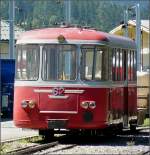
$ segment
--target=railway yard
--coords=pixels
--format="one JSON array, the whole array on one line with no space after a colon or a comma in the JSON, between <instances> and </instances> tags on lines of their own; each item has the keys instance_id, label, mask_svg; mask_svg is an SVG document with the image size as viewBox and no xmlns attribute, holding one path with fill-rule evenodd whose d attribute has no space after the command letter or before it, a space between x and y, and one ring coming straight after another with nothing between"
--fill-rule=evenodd
<instances>
[{"instance_id":1,"label":"railway yard","mask_svg":"<svg viewBox=\"0 0 150 155\"><path fill-rule=\"evenodd\" d=\"M125 130L121 132L121 133L114 136L98 135L100 136L78 135L66 135L62 134L58 135L56 134L54 138L49 142L45 142L43 138L39 136L38 136L36 130L35 132L31 130L25 131L20 129L20 138L16 136L16 138L12 139L11 137L4 140L5 139L2 140L1 145L1 154L55 154L134 154L139 155L146 154L150 154L150 146L149 148L150 140L150 129L146 127L143 128L139 128L138 127L137 132L130 132L130 130ZM5 128L5 132L10 129L14 128L13 132L10 133L14 135L15 138L15 134L18 135L18 129L13 126L9 125L4 125L4 122L2 128ZM34 134L34 136L30 136Z\"/></svg>"},{"instance_id":2,"label":"railway yard","mask_svg":"<svg viewBox=\"0 0 150 155\"><path fill-rule=\"evenodd\" d=\"M150 51L149 36L150 30L149 9L150 3L146 2L129 2L129 0L112 2L91 1L85 2L66 0L44 1L34 2L34 0L28 2L13 0L8 0L8 2L1 2L2 6L1 35L0 39L2 43L2 47L0 53L0 113L0 155L24 155L31 154L35 155L60 154L95 154L102 155L106 154L117 155L150 155Z\"/></svg>"}]
</instances>

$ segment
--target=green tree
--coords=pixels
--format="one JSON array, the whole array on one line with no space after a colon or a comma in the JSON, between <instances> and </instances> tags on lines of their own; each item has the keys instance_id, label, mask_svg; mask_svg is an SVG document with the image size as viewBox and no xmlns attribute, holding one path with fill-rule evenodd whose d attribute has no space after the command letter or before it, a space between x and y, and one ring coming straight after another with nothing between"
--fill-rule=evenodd
<instances>
[{"instance_id":1,"label":"green tree","mask_svg":"<svg viewBox=\"0 0 150 155\"><path fill-rule=\"evenodd\" d=\"M109 31L119 24L123 19L123 10L128 6L134 5L138 1L132 2L128 0L126 2L122 1L115 1L93 0L71 0L71 23L73 24L77 24L83 26L89 26L94 27L101 30L102 31ZM60 23L65 21L65 0L15 0L15 24L20 26L26 30L37 28L46 27L56 27L55 23ZM1 4L0 9L1 19L8 20L9 18L9 1L7 0L1 0L0 3ZM144 19L148 19L149 17L149 6L147 1L146 0L142 2L140 2L141 8L141 18Z\"/></svg>"}]
</instances>

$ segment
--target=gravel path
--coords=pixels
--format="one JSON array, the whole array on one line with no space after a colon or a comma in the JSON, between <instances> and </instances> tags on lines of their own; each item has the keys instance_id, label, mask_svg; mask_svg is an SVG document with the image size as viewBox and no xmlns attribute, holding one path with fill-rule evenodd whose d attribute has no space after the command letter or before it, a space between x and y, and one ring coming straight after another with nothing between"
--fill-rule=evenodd
<instances>
[{"instance_id":1,"label":"gravel path","mask_svg":"<svg viewBox=\"0 0 150 155\"><path fill-rule=\"evenodd\" d=\"M102 136L98 137L76 137L71 137L65 138L65 139L60 141L60 145L54 147L40 152L35 153L38 154L126 154L133 154L138 155L142 154L147 151L150 150L149 144L150 140L149 141L150 137L149 130L145 131L143 131L135 135L129 134L118 135L115 137L106 137ZM149 151L148 155L150 154L150 152Z\"/></svg>"},{"instance_id":2,"label":"gravel path","mask_svg":"<svg viewBox=\"0 0 150 155\"><path fill-rule=\"evenodd\" d=\"M86 145L82 146L77 146L71 149L67 150L63 150L55 152L48 152L48 154L126 154L124 155L129 154L133 154L138 155L140 153L145 152L149 150L149 146L137 145L139 146L101 146Z\"/></svg>"}]
</instances>

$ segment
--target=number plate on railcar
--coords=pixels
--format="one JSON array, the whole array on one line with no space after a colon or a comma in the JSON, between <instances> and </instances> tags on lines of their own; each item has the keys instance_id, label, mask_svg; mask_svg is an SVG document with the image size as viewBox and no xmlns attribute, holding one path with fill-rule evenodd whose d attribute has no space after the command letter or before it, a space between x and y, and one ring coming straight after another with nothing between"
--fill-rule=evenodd
<instances>
[{"instance_id":1,"label":"number plate on railcar","mask_svg":"<svg viewBox=\"0 0 150 155\"><path fill-rule=\"evenodd\" d=\"M48 128L51 129L57 128L61 129L62 128L66 128L67 124L67 120L49 120L48 123Z\"/></svg>"}]
</instances>

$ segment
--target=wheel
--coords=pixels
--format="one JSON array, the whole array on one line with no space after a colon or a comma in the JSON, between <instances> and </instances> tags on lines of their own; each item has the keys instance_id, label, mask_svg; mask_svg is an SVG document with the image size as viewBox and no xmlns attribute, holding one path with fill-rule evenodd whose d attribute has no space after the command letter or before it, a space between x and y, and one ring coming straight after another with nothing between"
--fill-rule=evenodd
<instances>
[{"instance_id":1,"label":"wheel","mask_svg":"<svg viewBox=\"0 0 150 155\"><path fill-rule=\"evenodd\" d=\"M81 131L73 129L71 130L66 134L69 136L75 136L73 135L78 136L79 136L80 132Z\"/></svg>"},{"instance_id":2,"label":"wheel","mask_svg":"<svg viewBox=\"0 0 150 155\"><path fill-rule=\"evenodd\" d=\"M135 131L136 133L137 121L138 120L132 120L129 122L130 126L130 131L134 133Z\"/></svg>"},{"instance_id":3,"label":"wheel","mask_svg":"<svg viewBox=\"0 0 150 155\"><path fill-rule=\"evenodd\" d=\"M121 123L117 125L116 130L116 134L121 134L123 129L123 123Z\"/></svg>"},{"instance_id":4,"label":"wheel","mask_svg":"<svg viewBox=\"0 0 150 155\"><path fill-rule=\"evenodd\" d=\"M103 132L104 136L109 137L116 137L117 132L116 131L116 127L112 126L109 127L104 129Z\"/></svg>"},{"instance_id":5,"label":"wheel","mask_svg":"<svg viewBox=\"0 0 150 155\"><path fill-rule=\"evenodd\" d=\"M53 140L54 136L54 130L52 129L43 129L45 130L41 129L43 130L40 129L39 131L39 135L42 135L44 139L44 141L48 142L52 140Z\"/></svg>"},{"instance_id":6,"label":"wheel","mask_svg":"<svg viewBox=\"0 0 150 155\"><path fill-rule=\"evenodd\" d=\"M136 132L136 126L138 125L134 124L130 124L130 128L131 132Z\"/></svg>"}]
</instances>

